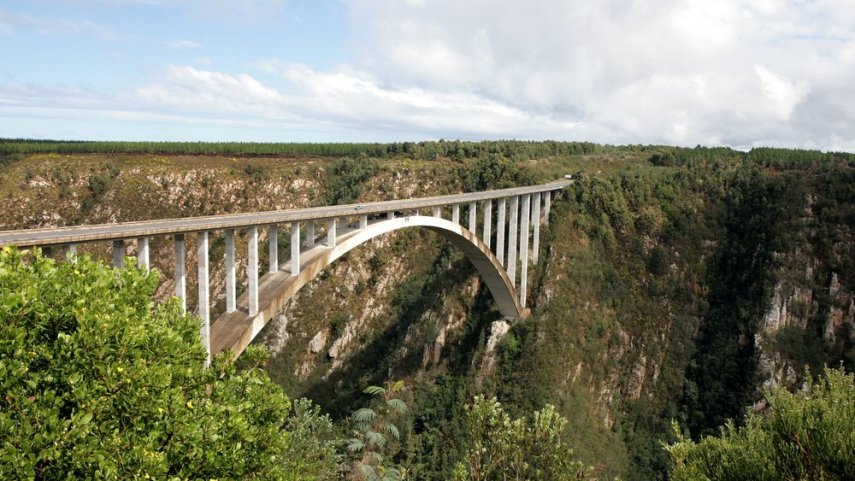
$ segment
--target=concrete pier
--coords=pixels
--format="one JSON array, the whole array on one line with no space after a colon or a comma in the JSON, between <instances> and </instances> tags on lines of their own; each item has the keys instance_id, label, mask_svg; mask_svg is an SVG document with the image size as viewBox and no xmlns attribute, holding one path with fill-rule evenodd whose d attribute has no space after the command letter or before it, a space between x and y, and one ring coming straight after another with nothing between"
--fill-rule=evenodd
<instances>
[{"instance_id":1,"label":"concrete pier","mask_svg":"<svg viewBox=\"0 0 855 481\"><path fill-rule=\"evenodd\" d=\"M124 265L125 248L123 240L114 240L112 243L112 253L113 265L118 268L124 268L125 263Z\"/></svg>"},{"instance_id":2,"label":"concrete pier","mask_svg":"<svg viewBox=\"0 0 855 481\"><path fill-rule=\"evenodd\" d=\"M268 226L268 272L274 272L278 271L279 264L278 255L278 227L275 223Z\"/></svg>"},{"instance_id":3,"label":"concrete pier","mask_svg":"<svg viewBox=\"0 0 855 481\"><path fill-rule=\"evenodd\" d=\"M259 260L258 255L258 228L253 226L248 229L247 241L248 243L248 263L247 267L248 285L248 311L251 316L257 315L259 307L259 277L258 264Z\"/></svg>"},{"instance_id":4,"label":"concrete pier","mask_svg":"<svg viewBox=\"0 0 855 481\"><path fill-rule=\"evenodd\" d=\"M201 231L197 235L198 298L198 314L201 320L200 334L202 342L206 349L208 356L204 366L209 366L211 359L210 330L210 309L209 282L209 236L207 231Z\"/></svg>"},{"instance_id":5,"label":"concrete pier","mask_svg":"<svg viewBox=\"0 0 855 481\"><path fill-rule=\"evenodd\" d=\"M234 312L236 309L236 278L235 255L235 233L234 229L229 229L225 231L225 262L226 306L226 312Z\"/></svg>"},{"instance_id":6,"label":"concrete pier","mask_svg":"<svg viewBox=\"0 0 855 481\"><path fill-rule=\"evenodd\" d=\"M517 245L519 205L519 196L511 197L510 208L510 220L508 230L509 239L508 240L508 256L507 263L505 266L512 284L516 286L516 280L517 254Z\"/></svg>"},{"instance_id":7,"label":"concrete pier","mask_svg":"<svg viewBox=\"0 0 855 481\"><path fill-rule=\"evenodd\" d=\"M174 235L173 243L174 255L174 263L175 295L181 300L182 312L186 313L187 308L186 295L186 272L185 265L186 261L185 244L185 239L183 234Z\"/></svg>"},{"instance_id":8,"label":"concrete pier","mask_svg":"<svg viewBox=\"0 0 855 481\"><path fill-rule=\"evenodd\" d=\"M521 263L519 288L520 304L525 308L526 302L527 277L529 254L529 237L530 233L529 228L531 211L530 213L531 194L522 195L523 200L522 205L522 209L520 215L520 250L519 255Z\"/></svg>"},{"instance_id":9,"label":"concrete pier","mask_svg":"<svg viewBox=\"0 0 855 481\"><path fill-rule=\"evenodd\" d=\"M532 262L537 264L539 253L540 228L541 220L541 193L536 193L532 195L532 223L533 231Z\"/></svg>"},{"instance_id":10,"label":"concrete pier","mask_svg":"<svg viewBox=\"0 0 855 481\"><path fill-rule=\"evenodd\" d=\"M299 275L300 271L300 226L298 222L293 222L291 225L291 275Z\"/></svg>"},{"instance_id":11,"label":"concrete pier","mask_svg":"<svg viewBox=\"0 0 855 481\"><path fill-rule=\"evenodd\" d=\"M149 241L148 237L139 237L137 240L137 261L138 267L148 271L150 266L149 255Z\"/></svg>"},{"instance_id":12,"label":"concrete pier","mask_svg":"<svg viewBox=\"0 0 855 481\"><path fill-rule=\"evenodd\" d=\"M505 257L504 253L505 243L506 217L506 198L499 198L497 205L498 212L497 214L496 237L496 243L495 252L500 265L505 266Z\"/></svg>"}]
</instances>

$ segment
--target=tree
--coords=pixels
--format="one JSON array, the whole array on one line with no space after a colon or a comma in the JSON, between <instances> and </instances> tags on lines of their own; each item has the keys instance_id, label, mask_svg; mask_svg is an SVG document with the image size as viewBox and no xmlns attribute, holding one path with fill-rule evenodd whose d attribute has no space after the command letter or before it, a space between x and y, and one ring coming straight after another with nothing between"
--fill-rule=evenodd
<instances>
[{"instance_id":1,"label":"tree","mask_svg":"<svg viewBox=\"0 0 855 481\"><path fill-rule=\"evenodd\" d=\"M348 440L347 449L354 456L353 469L355 478L368 481L392 480L406 479L406 469L387 465L387 461L395 452L401 442L400 419L407 411L406 403L400 398L405 388L403 381L389 381L385 388L378 386L369 386L362 392L379 398L373 407L362 407L350 415L353 428L353 437Z\"/></svg>"},{"instance_id":2,"label":"tree","mask_svg":"<svg viewBox=\"0 0 855 481\"><path fill-rule=\"evenodd\" d=\"M258 365L264 358L252 349L241 360L249 366L239 371L227 355L215 357L209 370L202 367L206 354L199 341L199 319L183 314L176 299L156 305L151 298L159 276L136 268L113 269L83 256L73 262L58 263L43 257L39 250L27 251L5 248L0 253L0 479L269 479L278 480L301 479L283 458L298 436L311 436L307 430L287 432L290 401ZM327 460L319 460L303 468L301 474L324 471Z\"/></svg>"},{"instance_id":3,"label":"tree","mask_svg":"<svg viewBox=\"0 0 855 481\"><path fill-rule=\"evenodd\" d=\"M768 391L765 398L767 406L763 414L748 413L743 427L737 428L731 420L723 427L718 437L709 436L696 443L680 434L679 429L674 426L680 440L666 448L675 464L670 477L675 480L855 480L855 376L839 370L825 368L822 379L813 379L810 374L803 390L792 393L781 387Z\"/></svg>"},{"instance_id":4,"label":"tree","mask_svg":"<svg viewBox=\"0 0 855 481\"><path fill-rule=\"evenodd\" d=\"M532 418L521 418L512 420L495 398L488 399L478 396L472 405L466 408L466 422L470 440L466 461L458 464L455 470L455 481L529 480L562 481L590 479L590 470L574 459L572 449L561 441L561 434L567 423L566 419L557 414L553 406L547 405L542 409L533 413Z\"/></svg>"}]
</instances>

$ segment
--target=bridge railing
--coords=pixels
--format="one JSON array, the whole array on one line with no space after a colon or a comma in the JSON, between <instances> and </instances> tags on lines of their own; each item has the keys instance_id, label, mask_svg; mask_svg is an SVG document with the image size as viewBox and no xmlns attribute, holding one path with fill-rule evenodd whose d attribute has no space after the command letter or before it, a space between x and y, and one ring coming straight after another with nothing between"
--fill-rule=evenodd
<instances>
[{"instance_id":1,"label":"bridge railing","mask_svg":"<svg viewBox=\"0 0 855 481\"><path fill-rule=\"evenodd\" d=\"M525 307L529 256L537 263L541 223L548 223L553 195L570 184L570 179L545 184L480 192L400 200L287 210L81 226L0 232L0 246L43 247L61 246L73 259L79 243L112 242L112 258L115 266L122 267L129 246L136 244L137 265L147 269L150 265L150 239L156 237L172 238L173 244L174 266L174 290L186 312L187 306L186 234L196 234L198 315L202 320L202 339L210 339L210 237L213 232L221 232L224 238L225 290L225 312L234 312L237 308L235 236L237 230L246 231L247 247L246 281L248 297L247 308L251 317L259 311L259 228L267 229L268 271L279 272L279 225L288 225L290 229L290 275L300 275L301 254L321 243L328 248L335 247L343 219L358 219L353 228L366 229L372 219L383 220L428 210L433 217L443 217L444 210L451 209L451 222L461 224L461 205L466 208L468 230L477 236L478 212L482 214L482 241L506 270L508 277L519 293L521 306ZM317 235L317 224L321 224L324 238ZM497 204L495 224L493 220L494 200ZM518 254L520 273L517 283ZM529 250L530 239L533 249Z\"/></svg>"}]
</instances>

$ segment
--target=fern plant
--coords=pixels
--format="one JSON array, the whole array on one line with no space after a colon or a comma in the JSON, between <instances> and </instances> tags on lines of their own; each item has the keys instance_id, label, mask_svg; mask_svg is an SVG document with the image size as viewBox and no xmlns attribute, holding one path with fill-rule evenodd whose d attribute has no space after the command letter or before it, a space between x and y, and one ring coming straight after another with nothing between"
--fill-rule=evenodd
<instances>
[{"instance_id":1,"label":"fern plant","mask_svg":"<svg viewBox=\"0 0 855 481\"><path fill-rule=\"evenodd\" d=\"M398 449L401 439L400 423L408 410L407 405L401 397L406 389L403 381L388 381L386 387L376 386L369 386L362 391L375 399L368 406L361 408L352 413L350 421L352 425L352 436L347 442L347 449L353 460L352 470L355 479L369 481L392 481L406 479L407 469L397 466L388 466L387 461Z\"/></svg>"}]
</instances>

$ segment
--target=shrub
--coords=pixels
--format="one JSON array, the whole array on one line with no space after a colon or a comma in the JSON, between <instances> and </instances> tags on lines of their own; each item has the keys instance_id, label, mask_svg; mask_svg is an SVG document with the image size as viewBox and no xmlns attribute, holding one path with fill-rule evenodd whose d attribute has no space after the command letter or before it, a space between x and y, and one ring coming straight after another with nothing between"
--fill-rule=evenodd
<instances>
[{"instance_id":1,"label":"shrub","mask_svg":"<svg viewBox=\"0 0 855 481\"><path fill-rule=\"evenodd\" d=\"M816 380L809 376L804 390L793 393L779 387L768 392L766 396L767 408L764 414L748 413L744 427L737 428L731 421L723 429L718 437L709 436L697 443L680 436L680 441L667 447L675 465L670 478L676 480L803 480L855 480L855 376L837 370L825 368L823 380Z\"/></svg>"},{"instance_id":2,"label":"shrub","mask_svg":"<svg viewBox=\"0 0 855 481\"><path fill-rule=\"evenodd\" d=\"M239 372L228 355L215 357L210 369L202 367L206 354L199 340L199 320L183 314L176 299L157 305L150 300L159 276L133 267L116 270L82 256L75 262L56 263L36 250L29 252L6 248L0 251L0 479L298 479L283 463L282 456L296 439L284 430L291 402L257 365L262 356L250 352L246 359L256 363ZM312 467L317 471L325 468L318 461Z\"/></svg>"}]
</instances>

